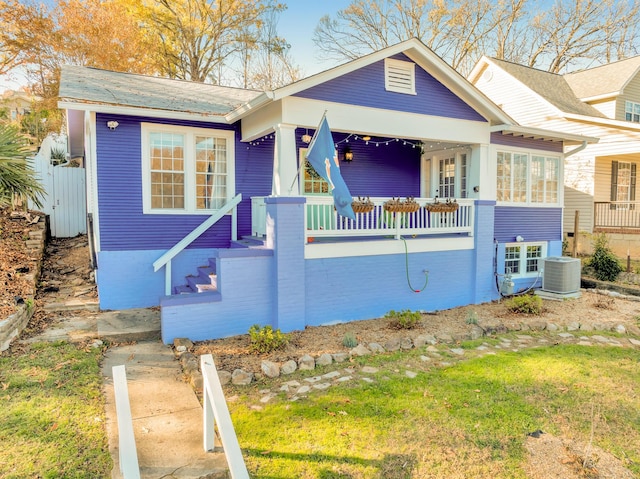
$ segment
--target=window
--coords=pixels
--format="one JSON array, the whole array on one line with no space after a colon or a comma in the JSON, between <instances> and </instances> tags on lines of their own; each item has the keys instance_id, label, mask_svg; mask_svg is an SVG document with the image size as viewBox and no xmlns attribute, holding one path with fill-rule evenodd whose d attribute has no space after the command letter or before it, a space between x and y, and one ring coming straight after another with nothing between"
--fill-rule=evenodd
<instances>
[{"instance_id":1,"label":"window","mask_svg":"<svg viewBox=\"0 0 640 479\"><path fill-rule=\"evenodd\" d=\"M636 172L637 168L636 163L617 161L612 161L611 180L611 202L617 202L611 205L611 209L618 209L632 207L636 205L629 205L629 202L634 202L636 194Z\"/></svg>"},{"instance_id":2,"label":"window","mask_svg":"<svg viewBox=\"0 0 640 479\"><path fill-rule=\"evenodd\" d=\"M510 243L505 246L505 259L504 274L510 274L516 277L537 276L542 266L540 260L546 256L546 243Z\"/></svg>"},{"instance_id":3,"label":"window","mask_svg":"<svg viewBox=\"0 0 640 479\"><path fill-rule=\"evenodd\" d=\"M497 187L496 198L498 202L505 202L517 204L548 204L555 205L559 204L560 172L560 158L551 156L531 155L524 153L504 151L497 151Z\"/></svg>"},{"instance_id":4,"label":"window","mask_svg":"<svg viewBox=\"0 0 640 479\"><path fill-rule=\"evenodd\" d=\"M230 200L234 193L233 161L234 149L234 131L213 130L144 123L142 127L143 191L143 212L148 213L176 213L197 214L217 210Z\"/></svg>"},{"instance_id":5,"label":"window","mask_svg":"<svg viewBox=\"0 0 640 479\"><path fill-rule=\"evenodd\" d=\"M625 121L640 122L640 103L631 102L629 101L625 101Z\"/></svg>"},{"instance_id":6,"label":"window","mask_svg":"<svg viewBox=\"0 0 640 479\"><path fill-rule=\"evenodd\" d=\"M388 91L416 95L415 84L415 64L411 62L389 59L388 57L385 61L385 89Z\"/></svg>"},{"instance_id":7,"label":"window","mask_svg":"<svg viewBox=\"0 0 640 479\"><path fill-rule=\"evenodd\" d=\"M433 176L434 180L435 196L442 198L468 198L467 184L468 164L467 157L467 152L460 151L456 152L452 152L444 156L437 155L427 160L427 165L433 161L434 165L434 172L428 171L429 178ZM428 181L428 178L424 181Z\"/></svg>"}]
</instances>

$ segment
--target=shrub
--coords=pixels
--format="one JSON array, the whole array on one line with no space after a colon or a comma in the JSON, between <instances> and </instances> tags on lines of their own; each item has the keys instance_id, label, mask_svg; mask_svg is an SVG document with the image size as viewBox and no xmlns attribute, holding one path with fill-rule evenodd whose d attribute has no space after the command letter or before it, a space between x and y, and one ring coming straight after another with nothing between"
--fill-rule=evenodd
<instances>
[{"instance_id":1,"label":"shrub","mask_svg":"<svg viewBox=\"0 0 640 479\"><path fill-rule=\"evenodd\" d=\"M615 281L622 268L614 254L609 249L606 235L600 234L594 239L594 252L590 261L590 266L593 268L596 279L603 281Z\"/></svg>"},{"instance_id":2,"label":"shrub","mask_svg":"<svg viewBox=\"0 0 640 479\"><path fill-rule=\"evenodd\" d=\"M538 315L542 313L542 300L539 296L533 295L523 295L521 296L515 296L506 302L506 307L510 312L527 314Z\"/></svg>"},{"instance_id":3,"label":"shrub","mask_svg":"<svg viewBox=\"0 0 640 479\"><path fill-rule=\"evenodd\" d=\"M353 334L349 332L344 335L342 342L343 346L349 348L354 348L358 344L357 340Z\"/></svg>"},{"instance_id":4,"label":"shrub","mask_svg":"<svg viewBox=\"0 0 640 479\"><path fill-rule=\"evenodd\" d=\"M283 348L287 345L289 340L288 336L280 331L280 329L273 330L272 326L269 325L262 327L256 324L249 329L250 341L251 345L250 346L251 351L257 353L268 353Z\"/></svg>"},{"instance_id":5,"label":"shrub","mask_svg":"<svg viewBox=\"0 0 640 479\"><path fill-rule=\"evenodd\" d=\"M416 327L421 318L421 314L417 311L413 312L407 309L397 312L393 310L386 314L385 317L391 319L391 327L398 329L412 329Z\"/></svg>"}]
</instances>

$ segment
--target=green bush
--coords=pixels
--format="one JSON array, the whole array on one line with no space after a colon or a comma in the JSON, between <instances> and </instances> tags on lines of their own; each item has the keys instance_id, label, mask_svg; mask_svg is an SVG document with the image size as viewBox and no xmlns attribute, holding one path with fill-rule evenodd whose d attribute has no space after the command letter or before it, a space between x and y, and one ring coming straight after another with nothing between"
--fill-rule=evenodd
<instances>
[{"instance_id":1,"label":"green bush","mask_svg":"<svg viewBox=\"0 0 640 479\"><path fill-rule=\"evenodd\" d=\"M608 246L608 241L606 235L602 234L596 236L593 244L594 248L594 252L589 263L592 269L593 268L596 279L603 281L615 281L622 268L614 254L611 251Z\"/></svg>"},{"instance_id":2,"label":"green bush","mask_svg":"<svg viewBox=\"0 0 640 479\"><path fill-rule=\"evenodd\" d=\"M534 295L524 295L520 296L516 296L510 299L506 303L506 307L510 312L527 314L538 315L542 313L542 301L541 297Z\"/></svg>"},{"instance_id":3,"label":"green bush","mask_svg":"<svg viewBox=\"0 0 640 479\"><path fill-rule=\"evenodd\" d=\"M393 310L386 314L385 317L391 319L391 327L398 329L412 329L416 327L421 318L421 314L417 311L413 312L407 309L397 312Z\"/></svg>"},{"instance_id":4,"label":"green bush","mask_svg":"<svg viewBox=\"0 0 640 479\"><path fill-rule=\"evenodd\" d=\"M349 348L354 348L358 344L357 340L352 333L349 332L344 335L342 342L343 346Z\"/></svg>"},{"instance_id":5,"label":"green bush","mask_svg":"<svg viewBox=\"0 0 640 479\"><path fill-rule=\"evenodd\" d=\"M288 336L280 331L280 329L273 330L272 326L268 325L261 328L258 324L254 324L249 330L250 340L250 348L252 352L259 353L268 353L283 348L288 344L289 340Z\"/></svg>"}]
</instances>

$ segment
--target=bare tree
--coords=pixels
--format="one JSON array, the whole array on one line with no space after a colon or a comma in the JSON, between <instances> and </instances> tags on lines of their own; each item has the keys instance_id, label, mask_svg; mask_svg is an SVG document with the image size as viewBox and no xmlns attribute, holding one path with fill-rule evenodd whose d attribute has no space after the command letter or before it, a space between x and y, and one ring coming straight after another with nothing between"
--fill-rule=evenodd
<instances>
[{"instance_id":1,"label":"bare tree","mask_svg":"<svg viewBox=\"0 0 640 479\"><path fill-rule=\"evenodd\" d=\"M466 74L483 54L558 72L592 62L601 63L617 60L637 53L639 47L640 17L638 2L631 0L557 0L548 11L540 11L541 4L534 0L354 0L348 7L336 13L335 17L323 16L314 33L314 41L326 59L348 60L413 37L418 38L460 72Z\"/></svg>"}]
</instances>

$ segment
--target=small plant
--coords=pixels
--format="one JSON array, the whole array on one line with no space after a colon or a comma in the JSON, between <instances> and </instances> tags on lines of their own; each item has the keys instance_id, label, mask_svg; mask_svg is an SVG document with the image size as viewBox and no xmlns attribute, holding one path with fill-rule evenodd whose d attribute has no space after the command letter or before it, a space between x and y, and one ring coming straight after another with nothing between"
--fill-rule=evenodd
<instances>
[{"instance_id":1,"label":"small plant","mask_svg":"<svg viewBox=\"0 0 640 479\"><path fill-rule=\"evenodd\" d=\"M25 301L26 306L28 310L32 310L34 306L34 300L31 298L27 298Z\"/></svg>"},{"instance_id":2,"label":"small plant","mask_svg":"<svg viewBox=\"0 0 640 479\"><path fill-rule=\"evenodd\" d=\"M537 315L542 314L542 301L541 297L534 295L523 295L514 297L507 301L505 304L507 308L510 312L526 314Z\"/></svg>"},{"instance_id":3,"label":"small plant","mask_svg":"<svg viewBox=\"0 0 640 479\"><path fill-rule=\"evenodd\" d=\"M255 324L249 329L250 341L250 348L252 352L259 353L267 353L284 348L288 343L289 339L287 335L281 332L280 329L273 330L272 326L268 325L261 327L257 324Z\"/></svg>"},{"instance_id":4,"label":"small plant","mask_svg":"<svg viewBox=\"0 0 640 479\"><path fill-rule=\"evenodd\" d=\"M353 334L349 332L347 332L344 336L342 342L343 347L352 348L356 347L358 343L357 340Z\"/></svg>"},{"instance_id":5,"label":"small plant","mask_svg":"<svg viewBox=\"0 0 640 479\"><path fill-rule=\"evenodd\" d=\"M470 324L477 325L479 319L477 313L474 311L469 311L467 312L466 321L465 319L466 324Z\"/></svg>"},{"instance_id":6,"label":"small plant","mask_svg":"<svg viewBox=\"0 0 640 479\"><path fill-rule=\"evenodd\" d=\"M421 314L417 311L413 312L407 309L397 312L393 310L389 311L384 317L391 319L391 327L397 329L412 329L416 327L421 318Z\"/></svg>"},{"instance_id":7,"label":"small plant","mask_svg":"<svg viewBox=\"0 0 640 479\"><path fill-rule=\"evenodd\" d=\"M55 166L62 164L67 161L66 160L66 152L63 148L59 148L53 147L55 148L51 148L50 157L51 155L51 163Z\"/></svg>"},{"instance_id":8,"label":"small plant","mask_svg":"<svg viewBox=\"0 0 640 479\"><path fill-rule=\"evenodd\" d=\"M603 281L615 281L622 269L617 259L608 246L608 241L605 234L596 235L594 242L594 252L589 264L593 268L596 279Z\"/></svg>"}]
</instances>

